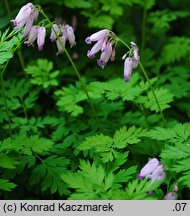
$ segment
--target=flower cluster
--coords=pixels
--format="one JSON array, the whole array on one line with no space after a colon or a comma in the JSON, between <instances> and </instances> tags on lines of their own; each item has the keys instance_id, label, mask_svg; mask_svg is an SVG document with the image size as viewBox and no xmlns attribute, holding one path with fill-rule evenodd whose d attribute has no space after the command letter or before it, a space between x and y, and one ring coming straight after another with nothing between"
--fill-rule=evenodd
<instances>
[{"instance_id":1,"label":"flower cluster","mask_svg":"<svg viewBox=\"0 0 190 216\"><path fill-rule=\"evenodd\" d=\"M138 65L138 62L140 58L138 54L138 50L137 45L133 42L129 43L131 44L131 49L130 53L132 53L132 56L129 57L128 58L126 53L122 58L124 61L125 59L124 66L124 78L125 82L128 82L130 78L132 71L136 69Z\"/></svg>"},{"instance_id":2,"label":"flower cluster","mask_svg":"<svg viewBox=\"0 0 190 216\"><path fill-rule=\"evenodd\" d=\"M110 36L115 34L111 31L107 29L103 29L87 37L85 41L87 44L91 44L92 42L96 42L92 48L91 50L88 50L87 55L89 58L94 58L96 53L100 51L101 51L101 54L100 59L97 60L98 65L103 69L106 65L110 58L113 62L115 55L115 49L112 47L115 42L115 40L111 38L112 37Z\"/></svg>"},{"instance_id":3,"label":"flower cluster","mask_svg":"<svg viewBox=\"0 0 190 216\"><path fill-rule=\"evenodd\" d=\"M67 40L68 40L71 48L76 45L74 32L72 27L68 25L61 25L53 24L51 32L50 38L52 42L56 41L57 48L58 50L57 54L63 54L64 52L63 45L65 46Z\"/></svg>"},{"instance_id":4,"label":"flower cluster","mask_svg":"<svg viewBox=\"0 0 190 216\"><path fill-rule=\"evenodd\" d=\"M137 177L138 177L138 179L146 178L151 179L151 182L159 181L160 180L164 180L166 175L164 171L163 170L163 165L157 160L159 159L154 158L149 161L148 162L141 170Z\"/></svg>"},{"instance_id":5,"label":"flower cluster","mask_svg":"<svg viewBox=\"0 0 190 216\"><path fill-rule=\"evenodd\" d=\"M24 27L23 33L23 37L27 37L28 39L25 43L29 46L31 46L37 38L37 42L39 51L41 51L45 42L45 39L46 31L45 27L34 25L33 27L33 22L37 20L39 13L35 6L31 3L28 3L22 7L14 20L11 20L16 29L20 29L20 28Z\"/></svg>"}]
</instances>

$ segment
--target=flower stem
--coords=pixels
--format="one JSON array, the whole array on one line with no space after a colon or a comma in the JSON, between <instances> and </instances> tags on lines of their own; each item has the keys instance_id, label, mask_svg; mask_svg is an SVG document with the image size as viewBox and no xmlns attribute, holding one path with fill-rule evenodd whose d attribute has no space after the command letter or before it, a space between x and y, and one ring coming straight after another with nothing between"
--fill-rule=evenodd
<instances>
[{"instance_id":1,"label":"flower stem","mask_svg":"<svg viewBox=\"0 0 190 216\"><path fill-rule=\"evenodd\" d=\"M98 124L99 126L99 124L96 111L92 103L91 99L85 86L83 82L80 74L76 66L67 50L64 45L56 31L53 27L53 23L51 22L49 18L44 12L42 9L39 9L39 12L45 17L52 28L55 34L57 39L62 47L62 48L64 51L72 66L81 84L82 88L85 93L87 97L88 102L94 114L96 120Z\"/></svg>"},{"instance_id":2,"label":"flower stem","mask_svg":"<svg viewBox=\"0 0 190 216\"><path fill-rule=\"evenodd\" d=\"M163 113L158 100L152 85L148 76L143 66L139 60L139 65L143 73L143 74L145 77L148 83L151 90L156 103L162 119L164 125L166 128L166 121L164 117ZM121 39L117 37L118 42L119 41L124 45L130 50L131 48Z\"/></svg>"},{"instance_id":3,"label":"flower stem","mask_svg":"<svg viewBox=\"0 0 190 216\"><path fill-rule=\"evenodd\" d=\"M166 127L166 120L165 119L162 111L158 100L152 85L148 76L143 66L139 60L139 66L140 66L143 73L145 77L146 78L149 85L151 89L153 96L155 100L161 116L164 126Z\"/></svg>"}]
</instances>

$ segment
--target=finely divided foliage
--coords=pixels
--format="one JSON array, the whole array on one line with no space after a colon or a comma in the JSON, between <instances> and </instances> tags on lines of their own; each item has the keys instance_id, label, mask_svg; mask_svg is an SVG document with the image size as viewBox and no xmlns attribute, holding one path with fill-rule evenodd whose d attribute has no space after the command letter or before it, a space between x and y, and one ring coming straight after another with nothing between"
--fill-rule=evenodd
<instances>
[{"instance_id":1,"label":"finely divided foliage","mask_svg":"<svg viewBox=\"0 0 190 216\"><path fill-rule=\"evenodd\" d=\"M38 5L29 2L21 6L19 1L6 1L0 9L0 145L0 199L75 199L79 200L94 199L145 200L190 199L190 111L189 107L190 83L189 63L190 45L190 30L185 27L189 24L190 14L189 4L174 0L162 1L148 0L122 0L98 1L72 0L38 1Z\"/></svg>"}]
</instances>

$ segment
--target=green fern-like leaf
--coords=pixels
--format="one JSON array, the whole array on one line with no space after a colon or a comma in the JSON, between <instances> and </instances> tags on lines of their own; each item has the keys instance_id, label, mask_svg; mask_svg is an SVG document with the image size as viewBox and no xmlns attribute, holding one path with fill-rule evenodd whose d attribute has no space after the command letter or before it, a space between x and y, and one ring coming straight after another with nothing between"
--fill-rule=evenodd
<instances>
[{"instance_id":1,"label":"green fern-like leaf","mask_svg":"<svg viewBox=\"0 0 190 216\"><path fill-rule=\"evenodd\" d=\"M47 153L51 148L53 144L53 143L51 140L43 138L40 138L36 135L28 137L26 137L21 135L14 138L8 138L1 142L0 151L6 153L15 152L19 154L32 155L33 153L37 153L42 155L47 154Z\"/></svg>"},{"instance_id":2,"label":"green fern-like leaf","mask_svg":"<svg viewBox=\"0 0 190 216\"><path fill-rule=\"evenodd\" d=\"M77 116L82 113L83 113L83 108L77 104L79 102L85 99L86 99L86 97L85 93L79 91L78 93L77 89L71 88L67 88L63 87L62 89L55 92L56 96L58 96L58 99L57 104L60 108L65 110L70 113L71 113L72 116Z\"/></svg>"},{"instance_id":3,"label":"green fern-like leaf","mask_svg":"<svg viewBox=\"0 0 190 216\"><path fill-rule=\"evenodd\" d=\"M149 22L153 24L153 29L152 29L154 33L158 33L167 31L170 27L171 26L170 23L171 22L179 18L181 18L185 17L190 16L190 13L187 11L175 11L164 10L160 11L152 12L149 16Z\"/></svg>"},{"instance_id":4,"label":"green fern-like leaf","mask_svg":"<svg viewBox=\"0 0 190 216\"><path fill-rule=\"evenodd\" d=\"M66 168L69 163L69 160L63 157L62 157L51 156L41 162L43 163L35 167L31 174L29 184L31 185L40 184L41 188L42 191L46 191L48 188L52 194L58 191L61 197L63 194L68 195L68 191L65 185L62 181L60 175L65 172Z\"/></svg>"},{"instance_id":5,"label":"green fern-like leaf","mask_svg":"<svg viewBox=\"0 0 190 216\"><path fill-rule=\"evenodd\" d=\"M9 182L9 180L4 179L0 179L0 190L9 191L10 191L16 187L17 185L11 182Z\"/></svg>"},{"instance_id":6,"label":"green fern-like leaf","mask_svg":"<svg viewBox=\"0 0 190 216\"><path fill-rule=\"evenodd\" d=\"M11 156L6 154L0 153L0 167L11 169L17 168L16 167L16 165L20 164L19 163L14 156Z\"/></svg>"},{"instance_id":7,"label":"green fern-like leaf","mask_svg":"<svg viewBox=\"0 0 190 216\"><path fill-rule=\"evenodd\" d=\"M128 183L127 188L126 186L125 190L121 189L114 190L111 194L111 199L124 200L147 200L156 199L153 197L148 195L147 192L154 190L159 187L159 186L161 182L156 182L151 184L150 181L148 181L145 179L141 180L134 180Z\"/></svg>"},{"instance_id":8,"label":"green fern-like leaf","mask_svg":"<svg viewBox=\"0 0 190 216\"><path fill-rule=\"evenodd\" d=\"M127 129L128 128L124 127L122 128L115 133L113 138L114 142L114 147L121 148L123 148L127 146L127 144L135 144L141 141L140 138L146 134L146 130L141 128L137 128L134 126L131 127Z\"/></svg>"},{"instance_id":9,"label":"green fern-like leaf","mask_svg":"<svg viewBox=\"0 0 190 216\"><path fill-rule=\"evenodd\" d=\"M9 38L8 35L9 37L8 33L9 29L8 29L2 34L0 34L0 65L2 65L13 57L13 55L16 50L21 42L22 38L21 34L16 35L18 36L14 36L9 40L7 39L6 41L6 37ZM14 35L13 33L14 31L11 33L10 34Z\"/></svg>"},{"instance_id":10,"label":"green fern-like leaf","mask_svg":"<svg viewBox=\"0 0 190 216\"><path fill-rule=\"evenodd\" d=\"M129 181L130 178L131 180L131 175L135 173L137 168L133 167L132 167L127 170L122 170L115 174L111 171L107 173L105 169L102 165L96 165L95 163L91 164L87 161L81 160L80 163L80 170L74 173L68 172L67 174L63 174L62 177L63 181L66 182L71 189L75 189L75 192L70 195L69 199L108 199L109 195L109 190L112 190L112 188L117 188L121 187L121 183Z\"/></svg>"},{"instance_id":11,"label":"green fern-like leaf","mask_svg":"<svg viewBox=\"0 0 190 216\"><path fill-rule=\"evenodd\" d=\"M168 163L169 170L174 174L177 175L175 176L180 175L180 177L176 180L189 188L190 188L190 184L188 180L189 179L190 171L190 142L189 144L190 138L190 125L189 123L187 124L177 124L173 129L173 136L166 137L166 138L169 142L166 146L162 151L161 155L162 159ZM169 129L165 129L166 131ZM167 162L170 161L172 162Z\"/></svg>"},{"instance_id":12,"label":"green fern-like leaf","mask_svg":"<svg viewBox=\"0 0 190 216\"><path fill-rule=\"evenodd\" d=\"M162 110L166 109L166 108L170 107L169 103L173 101L173 95L168 89L164 88L159 88L154 90L156 96L161 109ZM142 104L147 108L153 111L159 112L159 109L154 97L153 93L150 91L149 90L147 97L145 96L141 96L135 101L138 103Z\"/></svg>"},{"instance_id":13,"label":"green fern-like leaf","mask_svg":"<svg viewBox=\"0 0 190 216\"><path fill-rule=\"evenodd\" d=\"M190 48L190 40L189 38L181 37L173 37L172 39L171 37L170 43L167 44L164 48L162 58L163 59L165 64L175 63L176 62L184 58L187 58L189 56Z\"/></svg>"},{"instance_id":14,"label":"green fern-like leaf","mask_svg":"<svg viewBox=\"0 0 190 216\"><path fill-rule=\"evenodd\" d=\"M175 144L177 143L181 143L188 142L188 141L190 137L190 123L185 123L187 124L177 124L172 128L163 128L157 127L156 129L148 131L146 135L147 136L153 138L151 139L162 140L167 140Z\"/></svg>"},{"instance_id":15,"label":"green fern-like leaf","mask_svg":"<svg viewBox=\"0 0 190 216\"><path fill-rule=\"evenodd\" d=\"M32 77L31 82L33 84L40 85L38 86L43 86L43 88L47 88L53 86L57 86L58 84L57 76L59 75L59 71L52 71L53 67L53 63L50 61L46 59L38 59L35 64L29 65L26 67L25 71Z\"/></svg>"}]
</instances>

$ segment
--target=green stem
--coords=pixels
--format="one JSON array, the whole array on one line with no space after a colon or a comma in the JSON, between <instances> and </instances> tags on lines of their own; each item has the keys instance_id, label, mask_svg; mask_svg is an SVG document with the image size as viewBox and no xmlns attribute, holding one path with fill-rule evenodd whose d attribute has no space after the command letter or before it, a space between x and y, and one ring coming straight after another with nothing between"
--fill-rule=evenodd
<instances>
[{"instance_id":1,"label":"green stem","mask_svg":"<svg viewBox=\"0 0 190 216\"><path fill-rule=\"evenodd\" d=\"M18 55L21 66L24 72L25 67L25 63L22 51L21 47L19 47L18 50Z\"/></svg>"},{"instance_id":2,"label":"green stem","mask_svg":"<svg viewBox=\"0 0 190 216\"><path fill-rule=\"evenodd\" d=\"M139 65L148 83L151 90L156 103L162 119L164 125L166 128L166 121L165 119L159 103L156 95L152 85L148 76L143 66L139 60ZM121 39L117 37L118 42L119 41L124 45L130 50L131 48Z\"/></svg>"},{"instance_id":3,"label":"green stem","mask_svg":"<svg viewBox=\"0 0 190 216\"><path fill-rule=\"evenodd\" d=\"M12 131L11 122L11 118L9 112L8 104L7 103L5 89L4 80L3 78L4 72L9 62L10 61L7 61L2 71L1 72L1 79L2 93L3 98L6 111L8 119L9 131L10 138L12 135Z\"/></svg>"},{"instance_id":4,"label":"green stem","mask_svg":"<svg viewBox=\"0 0 190 216\"><path fill-rule=\"evenodd\" d=\"M23 100L22 97L19 96L21 104L22 105L25 118L27 121L28 123L28 117L26 108Z\"/></svg>"},{"instance_id":5,"label":"green stem","mask_svg":"<svg viewBox=\"0 0 190 216\"><path fill-rule=\"evenodd\" d=\"M147 80L148 83L151 89L153 96L155 100L161 116L164 126L166 127L166 120L165 119L159 103L156 95L152 85L148 76L143 66L139 60L139 64L144 75Z\"/></svg>"},{"instance_id":6,"label":"green stem","mask_svg":"<svg viewBox=\"0 0 190 216\"><path fill-rule=\"evenodd\" d=\"M82 88L84 91L87 97L88 102L95 116L97 122L99 125L97 116L96 111L92 103L89 95L83 82L79 72L76 66L68 52L56 31L53 27L53 25L49 18L43 11L43 10L39 9L41 10L39 10L41 14L45 17L52 28L55 34L57 39L62 47L62 48L64 51L72 66L81 84Z\"/></svg>"}]
</instances>

